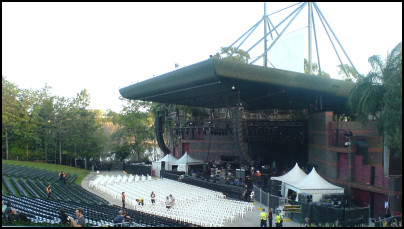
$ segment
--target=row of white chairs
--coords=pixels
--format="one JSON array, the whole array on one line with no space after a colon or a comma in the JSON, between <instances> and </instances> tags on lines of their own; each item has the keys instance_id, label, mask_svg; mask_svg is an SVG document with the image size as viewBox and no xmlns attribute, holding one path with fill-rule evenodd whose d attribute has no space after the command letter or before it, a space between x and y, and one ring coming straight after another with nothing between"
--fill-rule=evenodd
<instances>
[{"instance_id":1,"label":"row of white chairs","mask_svg":"<svg viewBox=\"0 0 404 229\"><path fill-rule=\"evenodd\" d=\"M248 210L253 210L254 205L250 203L226 199L226 197L223 193L179 182L166 179L162 180L150 179L146 178L148 182L140 182L129 183L120 177L119 181L111 185L93 185L92 187L96 188L109 195L117 199L121 199L121 193L125 192L127 206L131 205L137 210L161 216L188 222L202 226L223 226L225 222L231 222L239 218L243 218ZM171 194L176 198L175 203L171 209L167 210L165 206L166 197ZM156 195L156 204L151 204L150 196L152 190ZM144 198L144 206L139 206L135 199ZM104 179L98 177L93 181L98 181L98 179ZM116 181L119 178L115 177Z\"/></svg>"}]
</instances>

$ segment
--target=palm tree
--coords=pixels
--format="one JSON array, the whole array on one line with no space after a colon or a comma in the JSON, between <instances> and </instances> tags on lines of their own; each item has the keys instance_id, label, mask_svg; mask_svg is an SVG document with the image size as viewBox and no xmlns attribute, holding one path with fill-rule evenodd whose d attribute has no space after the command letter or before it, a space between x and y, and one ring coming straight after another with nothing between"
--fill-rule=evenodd
<instances>
[{"instance_id":1,"label":"palm tree","mask_svg":"<svg viewBox=\"0 0 404 229\"><path fill-rule=\"evenodd\" d=\"M384 62L379 55L373 55L368 60L372 67L372 71L365 77L359 75L357 82L351 91L348 100L348 105L352 113L356 115L361 122L366 121L369 114L374 116L378 120L379 132L385 132L388 141L386 143L390 149L397 149L400 154L402 150L402 43L400 42L387 56Z\"/></svg>"},{"instance_id":2,"label":"palm tree","mask_svg":"<svg viewBox=\"0 0 404 229\"><path fill-rule=\"evenodd\" d=\"M354 68L353 67L346 64L341 64L337 66L339 69L339 70L338 74L344 77L346 81L352 81L354 78L356 81L357 77L357 74Z\"/></svg>"}]
</instances>

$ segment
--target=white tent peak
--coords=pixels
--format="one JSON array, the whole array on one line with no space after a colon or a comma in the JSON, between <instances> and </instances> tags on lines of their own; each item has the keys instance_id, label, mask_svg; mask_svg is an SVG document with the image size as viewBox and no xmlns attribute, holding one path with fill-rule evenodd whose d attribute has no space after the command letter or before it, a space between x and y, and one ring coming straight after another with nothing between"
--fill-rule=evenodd
<instances>
[{"instance_id":1,"label":"white tent peak","mask_svg":"<svg viewBox=\"0 0 404 229\"><path fill-rule=\"evenodd\" d=\"M313 167L312 171L303 179L298 182L294 184L291 185L300 189L320 189L324 190L328 189L335 190L333 189L343 190L343 188L336 186L330 183L320 176L316 171L314 167Z\"/></svg>"},{"instance_id":2,"label":"white tent peak","mask_svg":"<svg viewBox=\"0 0 404 229\"><path fill-rule=\"evenodd\" d=\"M182 157L175 162L177 164L186 164L199 163L203 163L203 161L199 160L193 158L186 152Z\"/></svg>"},{"instance_id":3,"label":"white tent peak","mask_svg":"<svg viewBox=\"0 0 404 229\"><path fill-rule=\"evenodd\" d=\"M297 163L296 163L293 169L292 169L287 173L281 176L277 177L271 177L271 180L278 180L284 182L284 183L293 184L305 178L308 175L302 170L301 170Z\"/></svg>"},{"instance_id":4,"label":"white tent peak","mask_svg":"<svg viewBox=\"0 0 404 229\"><path fill-rule=\"evenodd\" d=\"M171 163L177 162L175 161L179 160L170 154L167 154L167 155L158 161L159 162L163 161Z\"/></svg>"}]
</instances>

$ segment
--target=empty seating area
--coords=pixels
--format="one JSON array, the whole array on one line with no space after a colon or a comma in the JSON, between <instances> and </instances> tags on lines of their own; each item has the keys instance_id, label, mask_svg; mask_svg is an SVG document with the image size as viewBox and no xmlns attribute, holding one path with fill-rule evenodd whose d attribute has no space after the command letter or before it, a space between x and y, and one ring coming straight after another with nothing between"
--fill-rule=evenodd
<instances>
[{"instance_id":1,"label":"empty seating area","mask_svg":"<svg viewBox=\"0 0 404 229\"><path fill-rule=\"evenodd\" d=\"M3 164L2 172L3 170L2 180L6 187L7 191L10 195L41 198L47 198L45 190L47 185L51 185L52 192L51 199L59 201L68 201L77 203L100 204L109 204L109 202L71 182L64 183L58 182L57 183L58 177L54 172L48 171L44 171L37 169ZM74 175L69 177L73 181L78 177Z\"/></svg>"},{"instance_id":2,"label":"empty seating area","mask_svg":"<svg viewBox=\"0 0 404 229\"><path fill-rule=\"evenodd\" d=\"M98 175L95 179L89 182L89 186L105 193L117 199L121 199L121 193L125 192L127 206L148 214L156 215L184 222L201 226L224 226L224 222L232 222L240 218L243 218L248 210L253 210L253 204L251 203L226 199L226 197L223 193L167 179L159 180L153 179L143 176L108 176ZM166 210L165 203L166 198L171 193L175 199L175 203L172 209ZM152 205L150 199L150 195L153 190L156 195L156 204ZM136 201L139 197L144 199L144 206L138 205Z\"/></svg>"},{"instance_id":3,"label":"empty seating area","mask_svg":"<svg viewBox=\"0 0 404 229\"><path fill-rule=\"evenodd\" d=\"M39 179L49 181L55 181L59 179L58 175L59 174L52 171L33 168L23 166L4 164L2 164L2 175L12 176L19 177L29 177L35 179ZM68 182L73 182L77 177L78 176L74 175L66 174L66 178Z\"/></svg>"},{"instance_id":4,"label":"empty seating area","mask_svg":"<svg viewBox=\"0 0 404 229\"><path fill-rule=\"evenodd\" d=\"M42 223L59 224L60 222L59 214L60 208L64 208L67 215L75 217L75 209L79 207L83 208L87 226L112 226L114 225L113 221L118 212L121 208L118 206L113 206L101 205L101 206L90 204L80 204L57 201L35 198L8 196L3 195L2 198L5 202L12 202L12 207L17 209L17 212L22 212L26 214L28 218L34 223ZM126 211L131 218L133 223L139 226L148 227L163 227L167 226L172 227L183 227L196 226L191 224L173 220L129 209Z\"/></svg>"}]
</instances>

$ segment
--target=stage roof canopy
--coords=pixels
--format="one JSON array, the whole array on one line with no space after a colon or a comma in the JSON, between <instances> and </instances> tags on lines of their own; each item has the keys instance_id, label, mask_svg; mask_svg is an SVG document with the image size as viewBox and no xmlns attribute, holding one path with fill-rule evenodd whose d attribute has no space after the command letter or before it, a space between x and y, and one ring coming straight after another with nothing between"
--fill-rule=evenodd
<instances>
[{"instance_id":1,"label":"stage roof canopy","mask_svg":"<svg viewBox=\"0 0 404 229\"><path fill-rule=\"evenodd\" d=\"M352 82L343 81L316 76L312 76L300 73L229 61L210 58L210 59L137 83L120 89L120 94L125 98L130 99L200 107L215 108L233 107L240 103L247 110L279 109L286 110L297 110L304 109L320 111L333 111L338 114L345 111L345 102L353 86Z\"/></svg>"}]
</instances>

